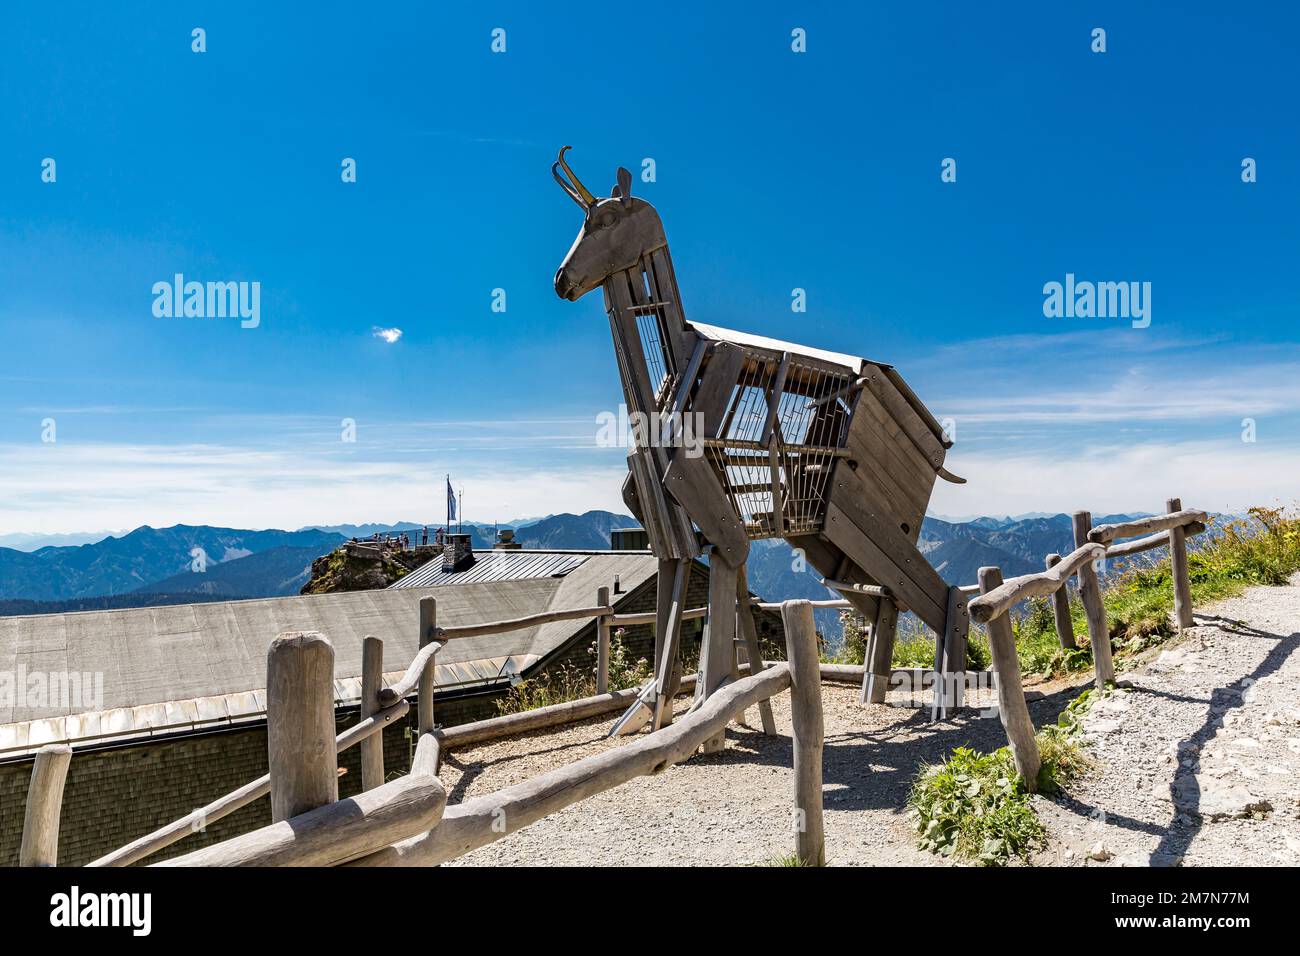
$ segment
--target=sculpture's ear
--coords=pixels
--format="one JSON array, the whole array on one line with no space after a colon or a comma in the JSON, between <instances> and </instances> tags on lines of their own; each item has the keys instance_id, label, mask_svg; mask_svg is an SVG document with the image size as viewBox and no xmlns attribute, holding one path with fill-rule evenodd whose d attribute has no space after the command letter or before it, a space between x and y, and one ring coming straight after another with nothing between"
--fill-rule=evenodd
<instances>
[{"instance_id":1,"label":"sculpture's ear","mask_svg":"<svg viewBox=\"0 0 1300 956\"><path fill-rule=\"evenodd\" d=\"M632 197L632 178L630 172L625 168L619 167L617 171L617 195L624 205L629 205Z\"/></svg>"}]
</instances>

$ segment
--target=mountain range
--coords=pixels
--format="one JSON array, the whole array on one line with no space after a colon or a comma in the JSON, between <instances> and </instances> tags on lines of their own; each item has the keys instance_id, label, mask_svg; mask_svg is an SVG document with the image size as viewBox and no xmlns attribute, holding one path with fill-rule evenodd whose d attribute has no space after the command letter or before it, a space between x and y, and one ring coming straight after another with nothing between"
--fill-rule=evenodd
<instances>
[{"instance_id":1,"label":"mountain range","mask_svg":"<svg viewBox=\"0 0 1300 956\"><path fill-rule=\"evenodd\" d=\"M416 539L423 526L415 521L392 524L313 526L291 531L267 530L256 531L205 526L142 527L123 535L76 546L45 546L29 552L0 547L0 615L278 596L297 594L309 575L311 561L352 537L408 532ZM917 545L948 584L973 584L980 566L998 565L1007 577L1042 569L1045 554L1072 551L1071 518L1066 514L1012 518L979 518L963 523L926 517ZM803 564L782 540L754 541L748 563L750 590L773 602L793 598L824 599L831 597L815 571ZM500 527L515 527L517 542L530 549L608 549L611 529L637 525L631 517L605 511L591 511L581 515L559 514ZM497 528L490 525L464 524L476 548L491 548ZM819 609L818 624L828 636L840 632L837 612ZM1096 516L1095 524L1133 519L1134 514ZM196 551L201 548L204 571L193 571Z\"/></svg>"},{"instance_id":2,"label":"mountain range","mask_svg":"<svg viewBox=\"0 0 1300 956\"><path fill-rule=\"evenodd\" d=\"M21 614L294 595L309 578L311 561L349 539L406 532L415 540L424 526L411 521L391 524L316 526L291 531L273 530L256 531L205 526L141 527L120 536L106 536L92 543L62 546L48 545L29 551L0 547L0 614ZM610 529L637 524L631 517L595 510L582 515L561 514L519 523L515 538L525 549L609 549ZM456 528L470 534L475 548L488 549L495 543L497 526L468 524Z\"/></svg>"}]
</instances>

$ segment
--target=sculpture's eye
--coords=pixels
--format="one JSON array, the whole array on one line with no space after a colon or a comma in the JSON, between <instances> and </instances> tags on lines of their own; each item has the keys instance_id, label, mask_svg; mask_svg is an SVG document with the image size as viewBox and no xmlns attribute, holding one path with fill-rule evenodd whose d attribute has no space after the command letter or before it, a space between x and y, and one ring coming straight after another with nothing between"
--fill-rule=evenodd
<instances>
[{"instance_id":1,"label":"sculpture's eye","mask_svg":"<svg viewBox=\"0 0 1300 956\"><path fill-rule=\"evenodd\" d=\"M606 212L601 215L599 222L601 226L606 228L612 226L615 222L617 217L611 212Z\"/></svg>"}]
</instances>

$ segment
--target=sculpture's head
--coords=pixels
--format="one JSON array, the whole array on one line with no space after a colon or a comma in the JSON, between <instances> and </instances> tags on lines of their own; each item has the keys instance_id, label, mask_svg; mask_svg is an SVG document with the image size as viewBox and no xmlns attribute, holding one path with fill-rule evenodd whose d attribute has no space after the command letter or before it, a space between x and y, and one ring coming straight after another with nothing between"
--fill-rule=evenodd
<instances>
[{"instance_id":1,"label":"sculpture's head","mask_svg":"<svg viewBox=\"0 0 1300 956\"><path fill-rule=\"evenodd\" d=\"M624 167L617 170L617 181L610 198L599 199L590 193L565 162L564 153L572 147L562 147L552 170L553 175L562 188L584 210L585 220L572 246L555 276L555 290L560 297L573 301L602 284L609 275L635 267L644 255L667 245L658 214L650 204L631 195L631 175Z\"/></svg>"}]
</instances>

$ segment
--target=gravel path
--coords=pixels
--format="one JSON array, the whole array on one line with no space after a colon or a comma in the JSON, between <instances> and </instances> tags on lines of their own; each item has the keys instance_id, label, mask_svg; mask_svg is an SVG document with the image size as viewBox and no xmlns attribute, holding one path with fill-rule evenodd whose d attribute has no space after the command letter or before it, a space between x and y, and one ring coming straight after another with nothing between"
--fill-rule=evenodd
<instances>
[{"instance_id":1,"label":"gravel path","mask_svg":"<svg viewBox=\"0 0 1300 956\"><path fill-rule=\"evenodd\" d=\"M1300 695L1300 578L1298 574L1287 588L1258 587L1195 615L1197 625L1144 666L1124 675L1134 686L1098 702L1085 717L1085 732L1099 770L1071 787L1070 796L1055 803L1037 801L1052 840L1041 862L1081 865L1295 865L1300 862Z\"/></svg>"},{"instance_id":2,"label":"gravel path","mask_svg":"<svg viewBox=\"0 0 1300 956\"><path fill-rule=\"evenodd\" d=\"M764 863L792 853L791 810L793 799L788 692L772 700L778 735L770 738L748 726L730 726L723 753L696 757L655 777L643 777L588 799L455 861L452 865L738 865ZM993 749L1006 743L999 722L970 712L957 719L930 724L927 711L907 707L904 695L891 693L891 707L863 707L856 687L823 684L827 742L824 757L825 817L828 862L833 865L944 865L942 860L917 849L905 813L906 795L919 765L940 760L958 744ZM613 719L601 718L542 734L493 742L445 756L442 775L453 802L495 790L618 744L603 737ZM1039 689L1030 708L1037 721L1052 720L1078 691L1059 687L1047 697ZM747 715L753 726L759 726L756 709ZM685 699L678 701L677 715L685 713Z\"/></svg>"},{"instance_id":3,"label":"gravel path","mask_svg":"<svg viewBox=\"0 0 1300 956\"><path fill-rule=\"evenodd\" d=\"M1034 800L1051 838L1036 865L1295 863L1300 859L1300 803L1296 790L1300 756L1300 653L1300 575L1290 588L1258 588L1197 616L1198 626L1148 664L1124 675L1137 686L1099 701L1087 717L1086 730L1099 769L1061 798ZM696 757L655 777L643 777L565 809L450 865L741 865L765 863L792 853L789 696L773 699L778 736L769 738L748 726L730 726L723 753ZM903 694L891 694L890 707L863 707L856 688L824 683L826 742L824 772L827 855L830 865L951 865L916 848L904 807L916 770L964 744L986 751L1007 743L999 722L971 710L952 720L930 723L927 711L909 707ZM453 803L497 789L620 743L602 737L612 719L600 718L548 732L494 742L447 754L442 775ZM1086 675L1067 683L1026 683L1034 724L1050 723L1086 684ZM1088 859L1098 843L1106 862Z\"/></svg>"}]
</instances>

